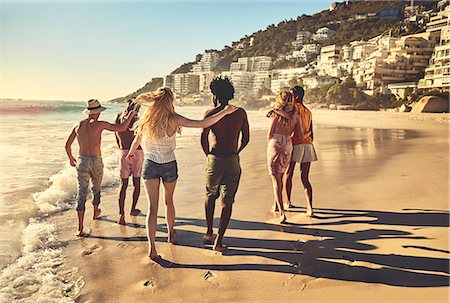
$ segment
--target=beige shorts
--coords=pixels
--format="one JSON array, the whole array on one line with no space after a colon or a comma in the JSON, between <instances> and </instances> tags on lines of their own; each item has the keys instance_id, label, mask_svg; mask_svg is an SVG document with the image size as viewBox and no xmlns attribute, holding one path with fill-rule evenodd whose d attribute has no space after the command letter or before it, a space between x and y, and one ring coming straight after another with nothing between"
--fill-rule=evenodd
<instances>
[{"instance_id":1,"label":"beige shorts","mask_svg":"<svg viewBox=\"0 0 450 303\"><path fill-rule=\"evenodd\" d=\"M120 152L119 168L120 172L120 177L125 180L131 176L136 177L141 177L144 158L144 154L142 149L138 149L135 153L131 160L126 159L129 149L121 149Z\"/></svg>"},{"instance_id":2,"label":"beige shorts","mask_svg":"<svg viewBox=\"0 0 450 303\"><path fill-rule=\"evenodd\" d=\"M303 163L311 162L316 161L318 160L316 152L314 148L313 144L299 144L293 146L293 150L291 160L292 162Z\"/></svg>"}]
</instances>

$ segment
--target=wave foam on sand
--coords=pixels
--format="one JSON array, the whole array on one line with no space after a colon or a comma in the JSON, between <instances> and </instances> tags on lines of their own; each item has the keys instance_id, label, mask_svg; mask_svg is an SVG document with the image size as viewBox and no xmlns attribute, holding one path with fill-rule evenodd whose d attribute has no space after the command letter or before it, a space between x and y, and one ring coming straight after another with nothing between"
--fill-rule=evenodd
<instances>
[{"instance_id":1,"label":"wave foam on sand","mask_svg":"<svg viewBox=\"0 0 450 303\"><path fill-rule=\"evenodd\" d=\"M39 217L30 219L27 227L23 230L21 256L13 263L3 269L0 275L0 303L13 302L74 302L84 284L83 278L78 276L76 268L68 269L63 266L64 258L62 254L64 243L57 241L57 226L44 222L43 218L56 213L73 208L77 189L76 170L67 163L63 169L49 178L49 186L43 191L32 194L38 210ZM103 188L109 187L117 183L118 179L117 162L117 157L114 146L109 146L103 161L105 166L102 184Z\"/></svg>"},{"instance_id":2,"label":"wave foam on sand","mask_svg":"<svg viewBox=\"0 0 450 303\"><path fill-rule=\"evenodd\" d=\"M75 302L84 284L84 279L81 277L77 277L77 268L68 269L63 266L64 258L62 255L62 249L63 243L56 240L57 231L55 225L43 222L36 219L31 219L29 224L23 232L22 240L23 240L22 256L14 263L5 268L2 272L0 278L0 302Z\"/></svg>"}]
</instances>

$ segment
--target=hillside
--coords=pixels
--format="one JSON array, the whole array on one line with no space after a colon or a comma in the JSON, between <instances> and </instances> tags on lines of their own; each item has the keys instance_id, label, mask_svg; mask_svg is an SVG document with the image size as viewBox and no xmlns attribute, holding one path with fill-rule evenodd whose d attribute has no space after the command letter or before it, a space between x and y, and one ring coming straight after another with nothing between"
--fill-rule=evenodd
<instances>
[{"instance_id":1,"label":"hillside","mask_svg":"<svg viewBox=\"0 0 450 303\"><path fill-rule=\"evenodd\" d=\"M163 84L163 78L154 78L149 82L147 82L144 86L132 93L128 95L123 97L119 97L111 100L108 102L117 103L123 102L130 98L135 97L142 93L156 90L157 88L162 86Z\"/></svg>"},{"instance_id":2,"label":"hillside","mask_svg":"<svg viewBox=\"0 0 450 303\"><path fill-rule=\"evenodd\" d=\"M377 13L383 9L398 8L402 10L410 1L375 1L348 1L348 4L342 3L338 4L334 11L325 10L319 13L312 15L301 15L295 20L285 20L277 24L271 24L265 29L244 37L237 41L232 42L231 46L225 46L220 52L222 59L214 70L218 72L228 70L231 62L236 61L240 57L263 56L270 56L275 59L287 54L292 51L290 42L294 40L298 31L305 30L313 32L322 27L326 26L333 30L337 31L336 35L319 43L323 46L337 43L340 44L345 44L355 40L368 39L381 34L388 33L391 28L393 35L406 34L402 28L405 25L401 19L393 20L377 19L355 20L347 20L356 14L361 15L372 13ZM171 73L181 73L189 71L193 63L198 62L198 55L197 60L184 64ZM415 1L416 4L420 4L427 8L435 8L437 1ZM245 47L243 50L232 47L239 44L248 45L252 36L254 45ZM276 68L287 67L283 64L277 66L275 61Z\"/></svg>"},{"instance_id":3,"label":"hillside","mask_svg":"<svg viewBox=\"0 0 450 303\"><path fill-rule=\"evenodd\" d=\"M391 20L378 18L373 19L349 20L356 15L378 14L381 10L397 8L403 10L409 1L358 1L339 2L333 11L327 10L311 15L301 15L295 19L284 20L276 25L272 24L261 30L237 40L226 46L221 50L216 50L220 53L221 59L213 71L220 72L229 69L231 62L236 61L240 57L263 56L271 56L274 60L272 68L287 68L296 67L294 63L281 58L293 51L291 43L295 38L298 31L306 30L312 32L324 26L336 31L336 35L320 42L322 46L333 44L345 44L357 40L367 40L381 34L391 32L394 37L422 30L417 25L405 24L402 17ZM162 78L155 78L137 91L125 97L117 98L111 101L119 102L128 97L157 88L162 82ZM186 62L171 73L186 73L190 71L193 64L199 61L202 55L198 54L192 62ZM422 1L415 0L415 4L423 6L427 9L434 9L438 0ZM250 47L250 38L253 38L253 43ZM237 45L245 46L238 49Z\"/></svg>"}]
</instances>

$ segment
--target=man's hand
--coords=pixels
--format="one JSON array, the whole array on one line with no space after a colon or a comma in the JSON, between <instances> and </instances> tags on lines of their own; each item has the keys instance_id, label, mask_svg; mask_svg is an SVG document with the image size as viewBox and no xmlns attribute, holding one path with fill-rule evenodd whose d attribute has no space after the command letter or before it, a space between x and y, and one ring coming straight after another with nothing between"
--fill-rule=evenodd
<instances>
[{"instance_id":1,"label":"man's hand","mask_svg":"<svg viewBox=\"0 0 450 303\"><path fill-rule=\"evenodd\" d=\"M73 167L76 167L77 163L76 159L74 157L70 157L72 158L69 158L70 165Z\"/></svg>"},{"instance_id":2,"label":"man's hand","mask_svg":"<svg viewBox=\"0 0 450 303\"><path fill-rule=\"evenodd\" d=\"M134 156L135 155L133 155L129 153L126 155L126 160L129 162L131 162Z\"/></svg>"}]
</instances>

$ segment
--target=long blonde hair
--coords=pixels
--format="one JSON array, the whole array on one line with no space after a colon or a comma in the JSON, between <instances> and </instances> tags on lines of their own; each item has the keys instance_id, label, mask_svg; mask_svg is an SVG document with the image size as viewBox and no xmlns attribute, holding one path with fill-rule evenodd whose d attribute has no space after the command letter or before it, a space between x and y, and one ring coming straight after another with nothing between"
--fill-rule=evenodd
<instances>
[{"instance_id":1,"label":"long blonde hair","mask_svg":"<svg viewBox=\"0 0 450 303\"><path fill-rule=\"evenodd\" d=\"M292 113L295 109L295 107L293 101L293 97L291 93L287 91L283 90L276 95L275 99L275 103L273 107L273 108L278 110L282 110L288 113ZM281 119L282 124L285 126L289 124L291 119L287 119L273 112L269 113L269 117L273 117L275 116Z\"/></svg>"},{"instance_id":2,"label":"long blonde hair","mask_svg":"<svg viewBox=\"0 0 450 303\"><path fill-rule=\"evenodd\" d=\"M176 115L173 104L174 98L172 90L167 87L161 87L154 91L140 94L134 102L140 104L147 106L147 108L141 118L135 124L134 130L136 134L140 134L152 141L156 139L164 137L166 134L168 127L174 125Z\"/></svg>"}]
</instances>

